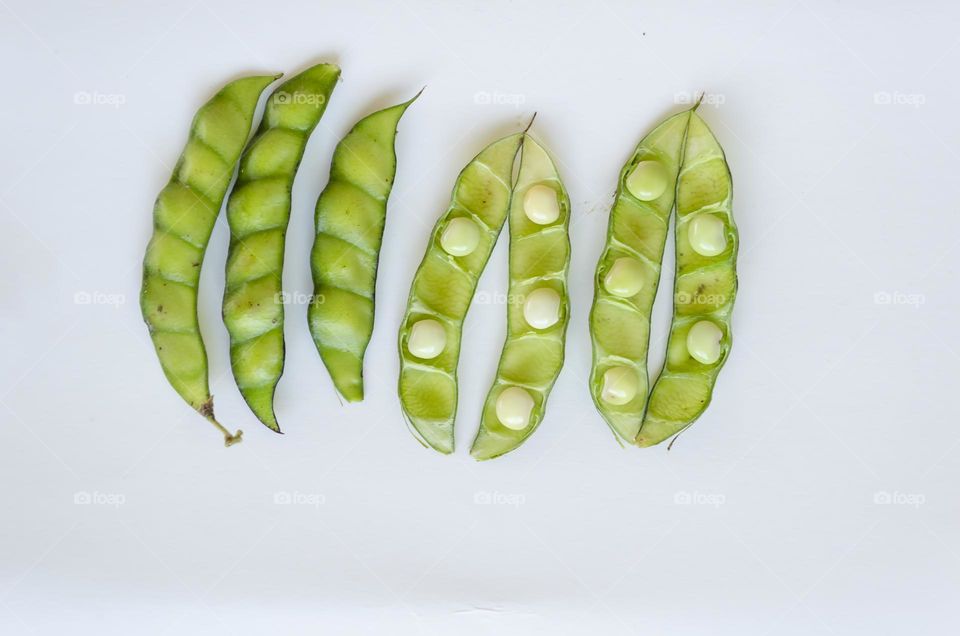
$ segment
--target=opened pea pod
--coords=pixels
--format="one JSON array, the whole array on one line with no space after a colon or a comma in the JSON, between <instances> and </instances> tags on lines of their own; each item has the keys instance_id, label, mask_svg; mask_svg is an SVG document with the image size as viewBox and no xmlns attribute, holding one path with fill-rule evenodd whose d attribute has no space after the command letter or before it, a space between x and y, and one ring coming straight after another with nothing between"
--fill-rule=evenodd
<instances>
[{"instance_id":1,"label":"opened pea pod","mask_svg":"<svg viewBox=\"0 0 960 636\"><path fill-rule=\"evenodd\" d=\"M507 336L494 382L485 401L479 430L471 449L471 455L478 460L492 459L517 448L534 432L544 417L548 397L564 362L565 337L569 316L567 277L570 255L569 233L570 202L555 164L545 149L526 133L522 145L520 166L509 213L509 286L507 312Z\"/></svg>"},{"instance_id":2,"label":"opened pea pod","mask_svg":"<svg viewBox=\"0 0 960 636\"><path fill-rule=\"evenodd\" d=\"M523 135L518 133L496 141L479 153L459 174L453 192L451 203L434 228L423 260L414 276L405 315L399 333L400 374L398 388L402 410L414 434L423 444L445 454L454 451L454 424L458 397L457 372L463 323L475 292L478 281L506 219L510 204L514 163Z\"/></svg>"},{"instance_id":3,"label":"opened pea pod","mask_svg":"<svg viewBox=\"0 0 960 636\"><path fill-rule=\"evenodd\" d=\"M316 235L311 257L314 292L309 309L308 320L315 345L340 394L350 402L363 400L363 358L374 327L374 299L379 256L385 224L388 200L396 173L395 139L400 118L416 97L408 101L376 112L359 121L338 145L334 153L328 184L318 199L315 212Z\"/></svg>"},{"instance_id":4,"label":"opened pea pod","mask_svg":"<svg viewBox=\"0 0 960 636\"><path fill-rule=\"evenodd\" d=\"M282 276L285 236L290 214L292 185L308 139L323 114L341 71L336 65L318 64L284 82L268 99L262 123L256 135L243 153L236 185L228 201L227 212L231 235L226 271L226 285L223 303L223 318L230 335L231 366L238 386L246 402L261 422L276 432L280 432L273 406L275 389L283 370L284 356Z\"/></svg>"},{"instance_id":5,"label":"opened pea pod","mask_svg":"<svg viewBox=\"0 0 960 636\"><path fill-rule=\"evenodd\" d=\"M739 237L732 210L732 179L723 150L706 123L695 113L691 113L677 186L676 205L676 264L673 315L664 368L654 385L636 443L641 446L655 445L686 429L703 413L710 403L716 379L729 354L732 342L731 315L737 290L736 263Z\"/></svg>"},{"instance_id":6,"label":"opened pea pod","mask_svg":"<svg viewBox=\"0 0 960 636\"><path fill-rule=\"evenodd\" d=\"M614 203L610 215L606 245L598 263L595 279L595 295L589 321L593 350L592 365L589 386L596 407L619 440L633 443L642 425L648 394L647 363L651 312L659 283L662 259L675 197L675 187L682 160L683 145L691 113L687 111L668 118L641 140L621 171Z\"/></svg>"},{"instance_id":7,"label":"opened pea pod","mask_svg":"<svg viewBox=\"0 0 960 636\"><path fill-rule=\"evenodd\" d=\"M170 180L157 197L154 209L154 230L144 258L141 309L164 373L170 383L181 397L222 432L227 446L240 441L242 431L232 434L215 419L212 398L209 391L207 355L199 329L197 310L198 286L201 266L210 236L238 160L249 136L258 99L265 88L280 75L246 77L227 84L195 114L187 144L176 165Z\"/></svg>"}]
</instances>

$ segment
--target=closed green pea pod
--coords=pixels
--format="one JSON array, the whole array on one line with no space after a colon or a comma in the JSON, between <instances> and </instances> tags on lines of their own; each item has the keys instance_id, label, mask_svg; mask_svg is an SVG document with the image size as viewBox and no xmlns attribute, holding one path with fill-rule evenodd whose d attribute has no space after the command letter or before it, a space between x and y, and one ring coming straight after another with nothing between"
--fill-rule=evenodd
<instances>
[{"instance_id":1,"label":"closed green pea pod","mask_svg":"<svg viewBox=\"0 0 960 636\"><path fill-rule=\"evenodd\" d=\"M339 392L346 400L353 402L363 400L363 358L374 327L374 302L377 268L386 217L388 199L396 173L395 139L399 120L414 99L376 112L359 121L336 147L332 162L329 182L317 201L315 218L316 236L311 255L311 267L315 290L308 312L308 320L315 345Z\"/></svg>"},{"instance_id":2,"label":"closed green pea pod","mask_svg":"<svg viewBox=\"0 0 960 636\"><path fill-rule=\"evenodd\" d=\"M732 180L723 150L707 125L696 113L692 112L686 137L683 160L677 183L676 250L677 254L673 317L665 365L653 388L644 420L635 441L640 446L655 445L686 429L702 414L710 403L716 379L728 357L732 343L731 315L737 290L736 265L739 237L732 210Z\"/></svg>"},{"instance_id":3,"label":"closed green pea pod","mask_svg":"<svg viewBox=\"0 0 960 636\"><path fill-rule=\"evenodd\" d=\"M198 111L193 121L187 144L174 169L171 179L158 196L154 208L154 230L144 260L141 308L165 376L181 397L222 432L227 446L240 441L242 431L232 434L216 421L209 389L207 356L200 332L196 308L200 270L209 239L239 157L249 136L258 99L265 88L280 75L248 77L229 83Z\"/></svg>"},{"instance_id":4,"label":"closed green pea pod","mask_svg":"<svg viewBox=\"0 0 960 636\"><path fill-rule=\"evenodd\" d=\"M227 212L231 235L226 272L226 286L223 304L223 318L230 335L231 368L241 393L260 422L280 433L273 406L274 391L282 373L284 360L282 275L285 235L290 213L292 185L308 139L323 114L341 71L332 64L318 64L291 78L276 89L268 100L260 128L243 153L236 185L228 201Z\"/></svg>"},{"instance_id":5,"label":"closed green pea pod","mask_svg":"<svg viewBox=\"0 0 960 636\"><path fill-rule=\"evenodd\" d=\"M454 423L457 405L457 370L463 322L480 277L508 214L511 199L513 166L523 135L518 133L495 142L479 153L460 173L455 186L451 203L434 228L425 256L414 277L405 315L399 333L400 374L398 386L402 410L414 434L423 444L443 453L451 453L454 448Z\"/></svg>"},{"instance_id":6,"label":"closed green pea pod","mask_svg":"<svg viewBox=\"0 0 960 636\"><path fill-rule=\"evenodd\" d=\"M567 273L570 257L569 225L570 202L554 162L545 149L527 134L523 139L520 167L509 214L510 252L507 334L496 377L485 402L478 432L471 449L471 455L478 460L492 459L517 448L537 429L545 414L547 398L563 364L566 332L569 316Z\"/></svg>"}]
</instances>

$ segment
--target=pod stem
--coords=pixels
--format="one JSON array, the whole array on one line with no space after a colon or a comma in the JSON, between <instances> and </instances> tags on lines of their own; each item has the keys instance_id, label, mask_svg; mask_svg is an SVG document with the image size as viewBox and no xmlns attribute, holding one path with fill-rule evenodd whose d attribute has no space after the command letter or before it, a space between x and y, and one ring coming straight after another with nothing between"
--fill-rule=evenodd
<instances>
[{"instance_id":1,"label":"pod stem","mask_svg":"<svg viewBox=\"0 0 960 636\"><path fill-rule=\"evenodd\" d=\"M216 420L214 416L212 397L201 405L199 412L224 435L225 447L229 447L242 441L243 430L237 430L236 433L232 433Z\"/></svg>"},{"instance_id":2,"label":"pod stem","mask_svg":"<svg viewBox=\"0 0 960 636\"><path fill-rule=\"evenodd\" d=\"M671 440L667 447L667 450L670 451L675 443L679 438L681 434L685 432L694 422L691 422L685 426L676 433Z\"/></svg>"}]
</instances>

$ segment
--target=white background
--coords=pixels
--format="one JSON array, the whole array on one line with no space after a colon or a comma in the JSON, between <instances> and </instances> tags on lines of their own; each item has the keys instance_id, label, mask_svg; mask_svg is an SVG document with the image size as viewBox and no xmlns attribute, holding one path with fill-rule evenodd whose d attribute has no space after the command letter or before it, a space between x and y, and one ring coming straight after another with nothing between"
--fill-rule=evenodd
<instances>
[{"instance_id":1,"label":"white background","mask_svg":"<svg viewBox=\"0 0 960 636\"><path fill-rule=\"evenodd\" d=\"M187 634L333 633L338 634L575 634L591 627L605 634L930 634L953 627L960 582L957 284L960 231L957 184L959 11L947 3L795 2L433 2L370 3L178 1L160 3L0 0L0 45L4 89L0 109L0 326L3 336L0 376L0 634ZM218 221L203 270L201 316L219 419L246 432L243 444L226 451L218 434L179 400L162 375L137 307L141 257L150 233L152 205L182 147L193 112L225 81L251 72L296 71L323 59L341 64L344 76L309 146L296 183L283 281L290 292L308 293L312 214L336 142L360 116L428 88L400 123L398 178L390 206L378 285L376 330L366 358L367 400L342 408L311 342L302 305L287 308L287 366L276 397L282 437L257 424L233 385L220 309L227 235L224 219ZM701 111L726 149L735 182L735 211L742 239L734 348L708 412L668 450L620 449L589 401L587 315L616 175L640 137L699 89L710 97ZM396 397L396 333L413 273L459 169L485 144L524 125L538 111L534 132L557 156L574 205L569 353L542 426L519 451L480 465L466 455L504 336L506 245L502 240L479 286L491 303L475 304L466 323L456 455L445 457L421 448L406 430ZM670 295L661 293L655 315L652 371L662 358Z\"/></svg>"}]
</instances>

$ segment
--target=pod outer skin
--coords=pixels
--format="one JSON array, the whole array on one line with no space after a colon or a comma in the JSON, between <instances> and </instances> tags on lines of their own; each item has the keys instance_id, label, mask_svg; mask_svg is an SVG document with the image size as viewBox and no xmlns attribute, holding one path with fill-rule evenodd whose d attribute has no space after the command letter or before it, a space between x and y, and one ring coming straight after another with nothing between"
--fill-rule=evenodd
<instances>
[{"instance_id":1,"label":"pod outer skin","mask_svg":"<svg viewBox=\"0 0 960 636\"><path fill-rule=\"evenodd\" d=\"M403 103L377 111L361 119L341 141L334 152L328 184L318 198L315 213L316 236L311 254L311 269L315 288L308 311L308 323L316 348L338 391L348 402L358 402L364 398L363 371L364 355L374 329L376 279L389 197L395 179L397 164L395 145L398 123L406 110L419 96Z\"/></svg>"},{"instance_id":2,"label":"pod outer skin","mask_svg":"<svg viewBox=\"0 0 960 636\"><path fill-rule=\"evenodd\" d=\"M261 422L275 432L281 432L274 411L274 393L284 367L285 347L283 334L284 314L282 283L285 237L290 215L292 187L307 141L323 114L340 75L340 68L331 64L318 64L287 80L275 90L267 101L261 125L241 157L237 181L227 203L227 215L231 236L226 267L226 280L222 315L230 337L231 366L237 386L248 405Z\"/></svg>"},{"instance_id":3,"label":"pod outer skin","mask_svg":"<svg viewBox=\"0 0 960 636\"><path fill-rule=\"evenodd\" d=\"M242 431L231 434L216 420L209 388L207 355L200 331L197 313L197 301L201 267L209 240L237 163L250 134L258 101L265 88L281 75L249 76L229 83L197 111L192 123L187 144L176 165L170 180L158 196L154 208L154 232L144 258L143 283L140 299L141 311L166 378L183 399L222 432L227 446L241 441Z\"/></svg>"}]
</instances>

